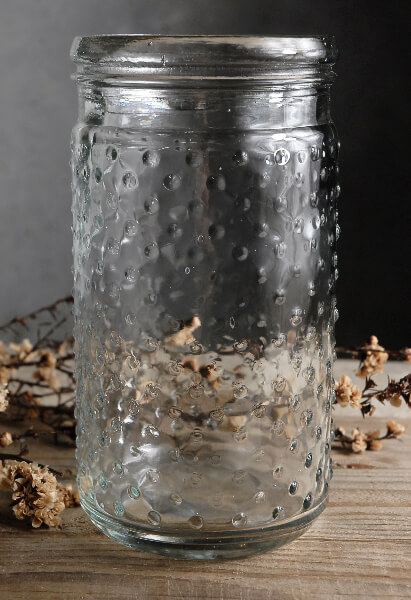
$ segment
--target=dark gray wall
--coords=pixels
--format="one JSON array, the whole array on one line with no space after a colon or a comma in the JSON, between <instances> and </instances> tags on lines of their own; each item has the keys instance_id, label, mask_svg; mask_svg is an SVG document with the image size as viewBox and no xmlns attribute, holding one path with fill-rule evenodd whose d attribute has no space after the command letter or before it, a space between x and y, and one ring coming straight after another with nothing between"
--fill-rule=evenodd
<instances>
[{"instance_id":1,"label":"dark gray wall","mask_svg":"<svg viewBox=\"0 0 411 600\"><path fill-rule=\"evenodd\" d=\"M342 56L336 68L340 76L334 91L334 118L339 130L343 148L341 162L343 196L340 207L342 235L339 253L340 258L338 342L347 344L362 340L373 331L390 347L409 345L411 336L408 313L409 271L408 249L410 225L408 203L410 150L406 133L409 98L405 93L407 42L405 2L392 1L388 3L336 0L251 0L69 0L9 0L0 6L0 195L1 205L0 254L0 321L25 312L68 293L71 288L71 259L69 158L68 147L69 132L76 118L76 98L68 53L73 35L99 33L235 33L280 34L335 33Z\"/></svg>"}]
</instances>

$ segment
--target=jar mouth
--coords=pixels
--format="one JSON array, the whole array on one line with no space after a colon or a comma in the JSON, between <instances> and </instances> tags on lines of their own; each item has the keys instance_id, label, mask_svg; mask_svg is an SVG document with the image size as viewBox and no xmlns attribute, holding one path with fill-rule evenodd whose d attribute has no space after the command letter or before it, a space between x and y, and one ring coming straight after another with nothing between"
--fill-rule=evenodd
<instances>
[{"instance_id":1,"label":"jar mouth","mask_svg":"<svg viewBox=\"0 0 411 600\"><path fill-rule=\"evenodd\" d=\"M70 55L77 66L78 77L92 75L158 78L191 79L255 79L302 78L315 76L325 80L332 75L332 66L336 60L338 53L334 37L330 36L281 36L215 35L175 35L171 36L138 34L140 35L105 35L82 37L76 37L73 42Z\"/></svg>"}]
</instances>

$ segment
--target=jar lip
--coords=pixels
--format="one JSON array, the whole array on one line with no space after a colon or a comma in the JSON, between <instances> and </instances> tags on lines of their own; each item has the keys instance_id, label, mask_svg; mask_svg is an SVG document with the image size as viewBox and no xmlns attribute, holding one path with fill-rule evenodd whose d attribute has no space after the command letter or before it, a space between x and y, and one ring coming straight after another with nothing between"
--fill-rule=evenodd
<instances>
[{"instance_id":1,"label":"jar lip","mask_svg":"<svg viewBox=\"0 0 411 600\"><path fill-rule=\"evenodd\" d=\"M304 68L330 70L338 55L334 36L298 36L216 35L103 35L76 37L73 42L70 55L80 73L101 73L156 76L163 75L186 77L236 77L244 78L258 76L263 77L282 70Z\"/></svg>"}]
</instances>

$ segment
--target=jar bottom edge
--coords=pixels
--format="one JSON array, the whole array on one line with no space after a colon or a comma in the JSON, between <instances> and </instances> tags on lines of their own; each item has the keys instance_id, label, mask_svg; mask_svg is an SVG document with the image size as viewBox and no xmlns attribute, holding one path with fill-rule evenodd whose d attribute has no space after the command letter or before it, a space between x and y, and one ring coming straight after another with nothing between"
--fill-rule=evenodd
<instances>
[{"instance_id":1,"label":"jar bottom edge","mask_svg":"<svg viewBox=\"0 0 411 600\"><path fill-rule=\"evenodd\" d=\"M280 524L276 526L265 529L250 531L245 530L236 534L218 538L209 536L206 531L201 538L195 539L184 531L171 534L158 531L143 531L138 525L134 526L124 523L98 511L83 495L80 499L82 507L95 526L107 536L124 545L139 551L166 556L170 558L192 560L215 560L232 559L261 553L278 548L290 542L304 534L313 521L321 514L327 505L328 495L315 507L290 521L285 526Z\"/></svg>"}]
</instances>

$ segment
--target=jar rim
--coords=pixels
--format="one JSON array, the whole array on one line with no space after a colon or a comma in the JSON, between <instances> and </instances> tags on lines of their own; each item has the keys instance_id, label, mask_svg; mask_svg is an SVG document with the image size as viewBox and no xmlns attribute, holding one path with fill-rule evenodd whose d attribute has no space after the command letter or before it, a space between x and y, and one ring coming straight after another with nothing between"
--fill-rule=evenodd
<instances>
[{"instance_id":1,"label":"jar rim","mask_svg":"<svg viewBox=\"0 0 411 600\"><path fill-rule=\"evenodd\" d=\"M326 74L331 72L331 66L335 63L338 54L335 38L331 36L277 36L245 35L118 35L99 35L74 38L70 54L77 66L78 74L101 74L156 77L165 76L192 78L265 78L277 73L307 69Z\"/></svg>"}]
</instances>

